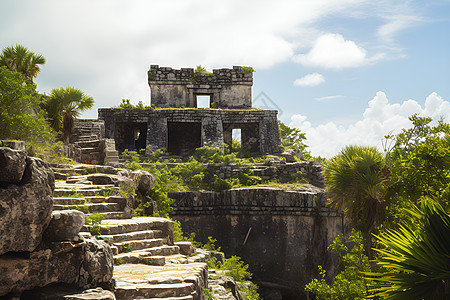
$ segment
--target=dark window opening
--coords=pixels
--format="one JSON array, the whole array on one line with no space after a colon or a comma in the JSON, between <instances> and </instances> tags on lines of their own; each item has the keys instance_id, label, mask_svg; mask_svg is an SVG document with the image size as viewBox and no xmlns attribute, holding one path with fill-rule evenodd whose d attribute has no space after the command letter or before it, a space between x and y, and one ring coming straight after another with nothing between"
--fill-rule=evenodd
<instances>
[{"instance_id":1,"label":"dark window opening","mask_svg":"<svg viewBox=\"0 0 450 300\"><path fill-rule=\"evenodd\" d=\"M201 123L187 122L167 122L168 130L168 152L173 155L188 156L192 155L194 153L195 149L201 147Z\"/></svg>"}]
</instances>

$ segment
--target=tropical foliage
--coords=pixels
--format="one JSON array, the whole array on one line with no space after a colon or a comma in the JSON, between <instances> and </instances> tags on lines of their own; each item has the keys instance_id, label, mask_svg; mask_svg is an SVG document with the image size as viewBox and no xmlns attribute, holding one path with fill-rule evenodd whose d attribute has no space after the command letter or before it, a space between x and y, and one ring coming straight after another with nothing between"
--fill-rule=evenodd
<instances>
[{"instance_id":1,"label":"tropical foliage","mask_svg":"<svg viewBox=\"0 0 450 300\"><path fill-rule=\"evenodd\" d=\"M371 290L375 293L371 297L378 296L388 300L431 299L449 299L450 295L450 216L438 202L426 197L421 202L419 208L415 207L409 213L410 220L409 225L405 225L396 230L387 230L383 235L377 236L381 247L375 250L380 253L377 263L382 267L382 272L376 273L368 273L368 277L374 280L377 284Z\"/></svg>"},{"instance_id":2,"label":"tropical foliage","mask_svg":"<svg viewBox=\"0 0 450 300\"><path fill-rule=\"evenodd\" d=\"M361 276L362 272L366 272L370 271L370 267L368 258L364 253L363 239L359 231L353 230L347 239L340 234L328 248L335 251L339 257L339 271L332 284L328 284L326 280L326 271L320 266L318 266L320 275L320 279L313 279L310 283L305 286L305 290L316 295L317 299L322 300L363 300L367 294L367 281ZM348 244L353 244L353 246L349 251Z\"/></svg>"},{"instance_id":3,"label":"tropical foliage","mask_svg":"<svg viewBox=\"0 0 450 300\"><path fill-rule=\"evenodd\" d=\"M33 143L53 141L53 134L45 119L45 115L38 109L40 100L40 96L36 92L36 84L26 84L27 78L22 74L18 72L10 70L5 67L0 67L0 135L0 139L11 139L24 140Z\"/></svg>"},{"instance_id":4,"label":"tropical foliage","mask_svg":"<svg viewBox=\"0 0 450 300\"><path fill-rule=\"evenodd\" d=\"M49 95L47 96L43 105L48 114L49 121L52 127L55 131L60 131L62 128L63 136L63 140L67 143L70 136L73 132L73 126L74 118L79 117L80 113L93 107L94 103L93 98L87 95L79 89L72 87L68 87L66 88L60 88L52 89Z\"/></svg>"},{"instance_id":5,"label":"tropical foliage","mask_svg":"<svg viewBox=\"0 0 450 300\"><path fill-rule=\"evenodd\" d=\"M44 65L46 61L45 58L41 55L36 54L20 44L16 44L15 46L6 47L0 55L0 66L4 66L11 70L13 70L21 73L27 77L27 81L31 82L37 75L40 71L40 65Z\"/></svg>"},{"instance_id":6,"label":"tropical foliage","mask_svg":"<svg viewBox=\"0 0 450 300\"><path fill-rule=\"evenodd\" d=\"M283 123L282 121L278 120L279 129L280 133L281 141L281 151L288 149L297 149L301 151L305 159L312 159L310 152L305 149L308 147L305 143L306 139L306 135L300 129L296 128L292 128Z\"/></svg>"},{"instance_id":7,"label":"tropical foliage","mask_svg":"<svg viewBox=\"0 0 450 300\"><path fill-rule=\"evenodd\" d=\"M388 170L385 168L383 155L374 147L362 146L347 146L337 155L328 161L325 165L324 178L331 202L335 207L342 210L348 216L354 227L362 231L364 237L367 243L367 252L371 258L372 241L371 234L374 228L383 219L385 203L384 197L386 189L388 185Z\"/></svg>"},{"instance_id":8,"label":"tropical foliage","mask_svg":"<svg viewBox=\"0 0 450 300\"><path fill-rule=\"evenodd\" d=\"M445 208L450 208L450 125L439 119L436 126L431 125L432 119L414 115L410 117L413 126L409 129L404 129L397 135L388 135L387 140L394 144L387 152L386 157L387 164L391 172L390 180L391 184L388 191L387 197L389 204L387 208L388 226L394 227L402 222L404 214L403 210L411 208L421 197L426 196L431 197L440 203Z\"/></svg>"}]
</instances>

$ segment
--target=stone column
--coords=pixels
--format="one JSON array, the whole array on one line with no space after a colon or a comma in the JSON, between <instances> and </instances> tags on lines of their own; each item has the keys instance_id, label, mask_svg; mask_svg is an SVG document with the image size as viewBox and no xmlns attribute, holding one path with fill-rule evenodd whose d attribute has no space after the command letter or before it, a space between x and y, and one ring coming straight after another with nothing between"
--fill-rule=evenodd
<instances>
[{"instance_id":1,"label":"stone column","mask_svg":"<svg viewBox=\"0 0 450 300\"><path fill-rule=\"evenodd\" d=\"M202 119L202 146L219 147L224 143L224 137L222 121L220 118L214 117L206 117Z\"/></svg>"}]
</instances>

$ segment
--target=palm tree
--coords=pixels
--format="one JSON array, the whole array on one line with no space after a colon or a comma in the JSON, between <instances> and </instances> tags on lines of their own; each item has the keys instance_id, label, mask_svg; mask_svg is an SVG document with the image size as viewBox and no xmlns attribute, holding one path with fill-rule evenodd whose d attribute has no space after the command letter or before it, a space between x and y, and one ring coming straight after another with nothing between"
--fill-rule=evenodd
<instances>
[{"instance_id":1,"label":"palm tree","mask_svg":"<svg viewBox=\"0 0 450 300\"><path fill-rule=\"evenodd\" d=\"M329 193L330 203L338 209L343 210L346 215L350 220L353 226L361 231L366 241L367 245L366 250L369 258L372 258L372 231L382 218L385 210L384 195L388 182L388 173L384 163L383 155L374 147L360 146L347 146L337 155L329 160L325 165L324 176L326 187Z\"/></svg>"},{"instance_id":2,"label":"palm tree","mask_svg":"<svg viewBox=\"0 0 450 300\"><path fill-rule=\"evenodd\" d=\"M0 66L5 66L10 69L17 71L23 74L32 82L37 75L40 71L40 65L44 65L46 61L45 58L41 55L36 54L20 44L16 44L16 46L12 46L4 48L0 56Z\"/></svg>"},{"instance_id":3,"label":"palm tree","mask_svg":"<svg viewBox=\"0 0 450 300\"><path fill-rule=\"evenodd\" d=\"M396 230L389 230L381 236L377 237L382 248L374 250L380 253L377 262L384 272L376 273L366 273L366 278L375 282L371 291L374 294L370 297L379 297L390 300L429 299L450 299L450 216L438 202L428 198L423 198L420 208L415 207L409 212L411 221L408 225L402 226Z\"/></svg>"},{"instance_id":4,"label":"palm tree","mask_svg":"<svg viewBox=\"0 0 450 300\"><path fill-rule=\"evenodd\" d=\"M44 108L47 112L50 123L52 127L55 131L60 131L62 128L63 138L64 142L67 144L71 135L73 132L73 126L74 118L79 117L80 113L93 107L94 103L93 98L87 95L79 89L72 87L63 88L53 89L45 99Z\"/></svg>"}]
</instances>

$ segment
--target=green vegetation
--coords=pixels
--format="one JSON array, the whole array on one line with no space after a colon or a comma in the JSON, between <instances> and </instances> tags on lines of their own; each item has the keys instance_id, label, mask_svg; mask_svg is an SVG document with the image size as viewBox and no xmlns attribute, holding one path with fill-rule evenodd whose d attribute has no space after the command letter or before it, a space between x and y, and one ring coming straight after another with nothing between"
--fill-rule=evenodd
<instances>
[{"instance_id":1,"label":"green vegetation","mask_svg":"<svg viewBox=\"0 0 450 300\"><path fill-rule=\"evenodd\" d=\"M203 292L205 297L205 299L210 300L215 300L217 299L208 288L203 288Z\"/></svg>"},{"instance_id":2,"label":"green vegetation","mask_svg":"<svg viewBox=\"0 0 450 300\"><path fill-rule=\"evenodd\" d=\"M403 129L398 135L386 135L385 156L372 147L352 146L347 147L325 164L324 176L331 200L336 205L341 207L352 222L354 227L361 229L368 246L372 245L372 236L376 237L373 250L376 254L374 264L360 264L359 270L345 266L344 270L337 274L331 286L325 280L325 271L321 270L321 278L315 279L307 286L307 290L313 292L321 299L361 299L365 297L376 299L449 299L450 258L450 125L442 120L432 127L432 119L414 115L410 117L413 126L409 129ZM349 279L352 285L339 284L342 276ZM344 249L347 254L353 250Z\"/></svg>"},{"instance_id":3,"label":"green vegetation","mask_svg":"<svg viewBox=\"0 0 450 300\"><path fill-rule=\"evenodd\" d=\"M278 123L280 132L281 142L280 149L283 153L283 151L289 149L297 149L303 153L304 159L308 160L312 159L310 152L305 149L309 146L305 145L306 137L305 133L302 133L300 129L290 127L285 124L279 120Z\"/></svg>"},{"instance_id":4,"label":"green vegetation","mask_svg":"<svg viewBox=\"0 0 450 300\"><path fill-rule=\"evenodd\" d=\"M374 147L358 146L347 146L337 155L328 161L325 165L324 177L331 203L346 213L355 228L362 231L363 235L366 240L367 251L371 259L372 235L375 226L380 224L379 221L384 211L384 196L388 182L387 171L384 165L383 155Z\"/></svg>"},{"instance_id":5,"label":"green vegetation","mask_svg":"<svg viewBox=\"0 0 450 300\"><path fill-rule=\"evenodd\" d=\"M27 79L27 83L32 83L32 81L37 75L40 71L40 65L44 65L46 61L45 58L41 55L36 54L20 44L16 44L15 46L5 47L0 55L0 67L4 66L9 69L23 74Z\"/></svg>"},{"instance_id":6,"label":"green vegetation","mask_svg":"<svg viewBox=\"0 0 450 300\"><path fill-rule=\"evenodd\" d=\"M68 145L69 139L73 132L74 118L79 117L80 113L92 108L94 104L93 98L87 95L79 89L72 87L68 87L66 88L60 88L52 89L49 95L44 98L43 107L47 112L50 123L53 129L58 132L58 131L62 130L64 143Z\"/></svg>"},{"instance_id":7,"label":"green vegetation","mask_svg":"<svg viewBox=\"0 0 450 300\"><path fill-rule=\"evenodd\" d=\"M25 46L17 45L4 48L0 55L0 111L0 138L26 141L27 150L31 155L40 157L55 163L71 163L71 161L64 157L60 144L54 142L58 139L56 134L63 128L62 137L66 142L73 130L73 119L77 117L81 111L91 108L94 100L76 88L53 89L49 96L37 93L36 86L33 81L40 71L40 66L45 64L45 58L29 50Z\"/></svg>"},{"instance_id":8,"label":"green vegetation","mask_svg":"<svg viewBox=\"0 0 450 300\"><path fill-rule=\"evenodd\" d=\"M101 235L101 227L100 225L103 219L105 219L105 215L104 215L100 213L95 213L91 214L86 214L85 217L85 224L88 225L89 225L89 229L92 235Z\"/></svg>"},{"instance_id":9,"label":"green vegetation","mask_svg":"<svg viewBox=\"0 0 450 300\"><path fill-rule=\"evenodd\" d=\"M30 144L37 145L41 145L54 140L54 134L50 127L46 121L44 112L39 110L40 97L36 91L36 85L32 83L27 83L27 77L20 73L6 68L3 65L0 69L0 129L0 138L4 139L23 140Z\"/></svg>"},{"instance_id":10,"label":"green vegetation","mask_svg":"<svg viewBox=\"0 0 450 300\"><path fill-rule=\"evenodd\" d=\"M242 66L241 68L241 72L242 74L246 74L256 72L251 66Z\"/></svg>"},{"instance_id":11,"label":"green vegetation","mask_svg":"<svg viewBox=\"0 0 450 300\"><path fill-rule=\"evenodd\" d=\"M361 272L366 272L370 271L370 267L368 258L364 253L364 239L359 231L353 230L348 239L346 239L340 234L328 248L335 251L339 257L339 271L334 280L333 284L328 284L325 279L326 275L326 271L319 265L319 269L320 279L313 279L310 283L305 286L305 290L316 295L317 299L323 300L358 299L364 299L367 294L366 281L362 275L361 277ZM347 245L350 241L354 246L349 250Z\"/></svg>"},{"instance_id":12,"label":"green vegetation","mask_svg":"<svg viewBox=\"0 0 450 300\"><path fill-rule=\"evenodd\" d=\"M132 245L129 243L123 243L121 244L122 248L122 252L127 253L132 251Z\"/></svg>"},{"instance_id":13,"label":"green vegetation","mask_svg":"<svg viewBox=\"0 0 450 300\"><path fill-rule=\"evenodd\" d=\"M117 108L125 110L152 110L156 109L155 105L151 105L151 106L144 105L142 101L139 101L138 104L134 105L135 104L130 103L130 99L122 99L122 102L117 106L112 106L112 108Z\"/></svg>"},{"instance_id":14,"label":"green vegetation","mask_svg":"<svg viewBox=\"0 0 450 300\"><path fill-rule=\"evenodd\" d=\"M410 220L409 225L401 226L396 230L387 230L377 238L380 245L380 249L375 249L380 255L377 260L378 265L382 268L379 273L367 273L368 277L379 283L373 285L373 297L379 296L383 299L403 300L412 299L449 299L450 295L449 285L450 273L450 216L438 202L425 197L421 202L419 207L415 207L409 211Z\"/></svg>"},{"instance_id":15,"label":"green vegetation","mask_svg":"<svg viewBox=\"0 0 450 300\"><path fill-rule=\"evenodd\" d=\"M194 70L194 77L205 77L212 76L213 74L213 73L208 71L203 67L200 65L198 65Z\"/></svg>"}]
</instances>

